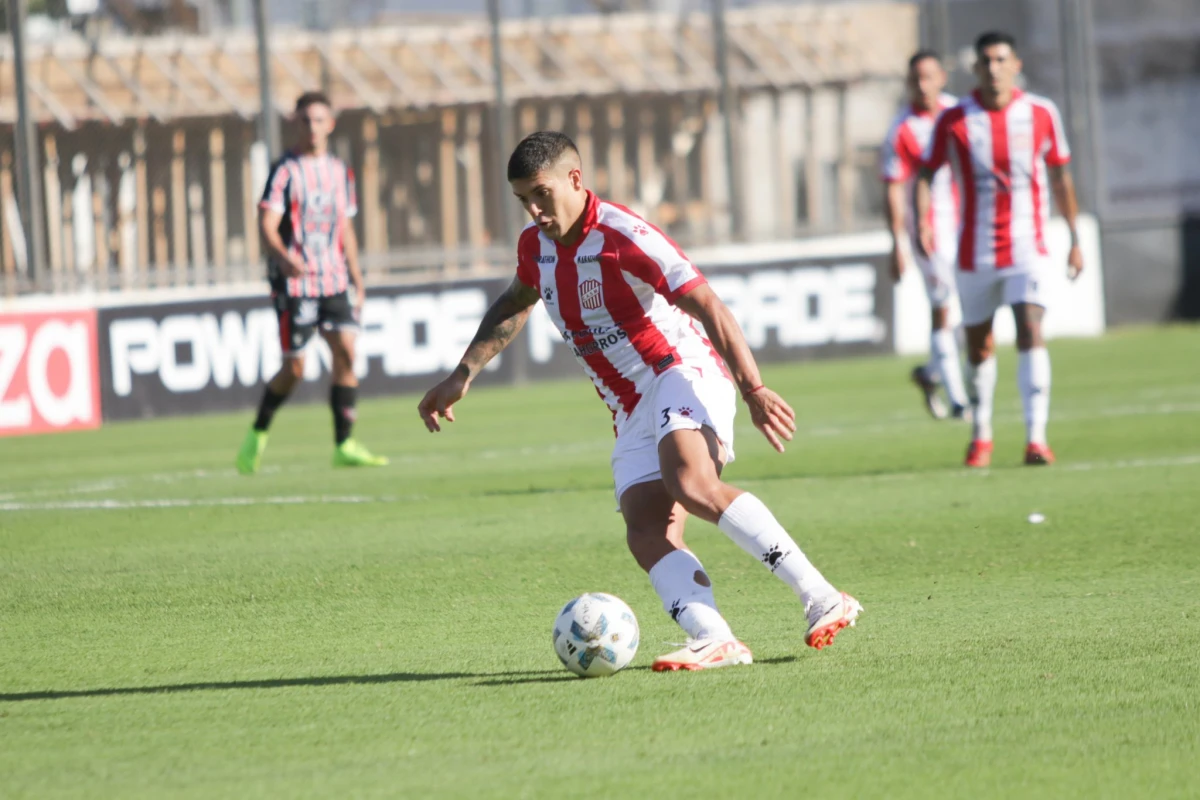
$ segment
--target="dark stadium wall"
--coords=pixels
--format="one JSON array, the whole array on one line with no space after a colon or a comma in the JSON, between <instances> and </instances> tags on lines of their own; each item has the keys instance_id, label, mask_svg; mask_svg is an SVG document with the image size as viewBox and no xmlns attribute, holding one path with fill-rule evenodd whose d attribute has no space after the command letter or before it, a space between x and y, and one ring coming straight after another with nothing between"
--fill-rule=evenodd
<instances>
[{"instance_id":1,"label":"dark stadium wall","mask_svg":"<svg viewBox=\"0 0 1200 800\"><path fill-rule=\"evenodd\" d=\"M97 311L99 383L105 421L250 408L258 401L264 383L277 371L282 359L276 318L265 297L237 297L165 304L102 308ZM782 259L748 265L705 269L711 282L737 316L756 355L764 362L847 356L891 352L894 346L893 292L883 256L872 254L832 258ZM364 306L357 368L364 397L420 392L456 365L490 302L509 282L504 278L460 282L373 288ZM477 380L480 385L579 376L578 366L540 306L522 334ZM328 352L318 340L308 347L306 379L297 391L297 401L324 401L327 392Z\"/></svg>"}]
</instances>

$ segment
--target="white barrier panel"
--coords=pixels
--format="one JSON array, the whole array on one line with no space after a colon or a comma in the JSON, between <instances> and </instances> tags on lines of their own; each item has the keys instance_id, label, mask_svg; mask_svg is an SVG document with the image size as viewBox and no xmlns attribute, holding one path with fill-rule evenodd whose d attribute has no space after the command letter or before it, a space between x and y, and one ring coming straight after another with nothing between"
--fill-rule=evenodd
<instances>
[{"instance_id":1,"label":"white barrier panel","mask_svg":"<svg viewBox=\"0 0 1200 800\"><path fill-rule=\"evenodd\" d=\"M890 252L891 238L884 229L867 232L838 236L831 236L789 241L747 244L732 244L701 248L688 249L687 253L692 261L705 267L740 266L805 259L831 259L854 258L886 254Z\"/></svg>"},{"instance_id":2,"label":"white barrier panel","mask_svg":"<svg viewBox=\"0 0 1200 800\"><path fill-rule=\"evenodd\" d=\"M0 303L0 313L11 317L7 347L0 341L0 418L10 411L9 429L34 430L98 424L97 402L105 420L250 407L280 362L277 323L263 283L234 287L18 298ZM899 286L890 286L885 259L892 243L885 230L788 242L694 249L690 254L732 309L760 361L782 361L883 353L925 353L929 338L929 309L920 276L913 270ZM471 337L490 300L508 284L507 276L440 283L372 288L366 301L357 365L364 394L392 394L425 389L431 377L451 368ZM1082 276L1073 284L1066 279L1067 227L1058 219L1048 232L1052 257L1060 266L1045 280L1048 292L1047 336L1097 336L1105 330L1102 270L1097 223L1082 216L1078 224L1086 266ZM535 317L522 344L495 362L487 377L496 382L535 380L579 373L569 353L544 317ZM26 342L55 342L33 324L72 313L85 315L90 333L84 344L58 348L74 358L71 371L50 366L50 348L26 347ZM321 395L320 376L329 369L329 352L318 345L300 394L311 399ZM1014 339L1011 313L997 316L997 339L1006 344ZM70 416L54 403L69 398Z\"/></svg>"},{"instance_id":3,"label":"white barrier panel","mask_svg":"<svg viewBox=\"0 0 1200 800\"><path fill-rule=\"evenodd\" d=\"M1047 231L1047 244L1054 267L1046 277L1047 301L1044 329L1046 338L1099 336L1106 330L1103 285L1103 269L1097 220L1089 215L1080 215L1077 220L1077 227L1084 260L1084 272L1073 282L1067 278L1066 260L1069 247L1069 230L1061 218L1053 218ZM930 308L921 276L915 269L909 269L895 291L895 350L901 354L924 354L929 352L930 324ZM1015 342L1015 328L1011 313L1002 309L995 317L994 330L997 343L1006 345ZM961 318L956 307L952 313L952 321L956 322Z\"/></svg>"},{"instance_id":4,"label":"white barrier panel","mask_svg":"<svg viewBox=\"0 0 1200 800\"><path fill-rule=\"evenodd\" d=\"M0 311L0 436L98 427L101 419L101 402L97 356L97 315L92 309L40 313L6 314Z\"/></svg>"}]
</instances>

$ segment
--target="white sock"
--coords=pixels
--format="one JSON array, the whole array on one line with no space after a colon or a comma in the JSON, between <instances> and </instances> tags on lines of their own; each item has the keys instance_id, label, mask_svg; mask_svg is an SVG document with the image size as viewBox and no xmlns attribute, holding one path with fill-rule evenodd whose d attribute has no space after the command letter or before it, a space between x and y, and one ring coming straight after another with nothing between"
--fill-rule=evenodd
<instances>
[{"instance_id":1,"label":"white sock","mask_svg":"<svg viewBox=\"0 0 1200 800\"><path fill-rule=\"evenodd\" d=\"M746 491L737 497L725 510L718 521L718 527L744 550L763 563L775 575L789 585L807 606L810 601L820 601L837 591L810 562L799 547L766 506L755 496Z\"/></svg>"},{"instance_id":2,"label":"white sock","mask_svg":"<svg viewBox=\"0 0 1200 800\"><path fill-rule=\"evenodd\" d=\"M1047 349L1043 346L1019 353L1018 372L1018 384L1022 398L1026 423L1027 439L1028 443L1046 444L1046 429L1049 413L1051 381L1051 365Z\"/></svg>"},{"instance_id":3,"label":"white sock","mask_svg":"<svg viewBox=\"0 0 1200 800\"><path fill-rule=\"evenodd\" d=\"M676 550L661 558L649 571L649 577L653 587L662 600L664 609L686 632L693 639L713 638L720 639L732 639L733 635L730 627L717 609L711 584L701 563L689 550Z\"/></svg>"},{"instance_id":4,"label":"white sock","mask_svg":"<svg viewBox=\"0 0 1200 800\"><path fill-rule=\"evenodd\" d=\"M973 439L990 442L993 438L992 424L994 397L997 380L997 362L994 353L980 364L974 365L968 363L967 370L974 408L974 428Z\"/></svg>"},{"instance_id":5,"label":"white sock","mask_svg":"<svg viewBox=\"0 0 1200 800\"><path fill-rule=\"evenodd\" d=\"M964 406L969 405L961 368L956 338L953 330L948 328L932 331L931 338L931 362L934 373L940 377L950 403L956 406Z\"/></svg>"}]
</instances>

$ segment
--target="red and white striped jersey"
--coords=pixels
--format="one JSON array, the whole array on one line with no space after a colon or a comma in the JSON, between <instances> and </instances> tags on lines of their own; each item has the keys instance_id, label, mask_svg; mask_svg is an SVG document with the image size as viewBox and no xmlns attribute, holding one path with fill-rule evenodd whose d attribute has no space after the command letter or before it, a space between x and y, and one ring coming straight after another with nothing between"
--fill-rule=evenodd
<instances>
[{"instance_id":1,"label":"red and white striped jersey","mask_svg":"<svg viewBox=\"0 0 1200 800\"><path fill-rule=\"evenodd\" d=\"M937 115L909 106L894 119L880 152L880 174L885 183L904 183L910 207L906 219L906 225L911 239L915 244L917 235L915 208L915 182L923 157L933 133ZM949 169L944 167L935 173L932 183L932 200L929 215L935 238L935 252L950 258L957 244L958 230L958 193ZM939 113L958 104L957 97L944 93L939 99Z\"/></svg>"},{"instance_id":2,"label":"red and white striped jersey","mask_svg":"<svg viewBox=\"0 0 1200 800\"><path fill-rule=\"evenodd\" d=\"M1044 235L1049 218L1050 197L1047 166L1064 166L1071 157L1058 109L1049 99L1017 90L1006 108L994 112L982 106L977 91L939 117L924 159L926 168L937 169L949 161L961 191L963 208L958 255L959 269L1030 267L1048 254Z\"/></svg>"},{"instance_id":3,"label":"red and white striped jersey","mask_svg":"<svg viewBox=\"0 0 1200 800\"><path fill-rule=\"evenodd\" d=\"M259 206L282 215L279 230L284 246L303 258L308 267L306 274L285 279L273 257L268 257L268 275L273 291L295 297L319 297L340 294L348 289L348 274L343 245L344 230L357 212L356 192L353 172L336 156L325 154L319 156L298 154L288 151L272 168Z\"/></svg>"},{"instance_id":4,"label":"red and white striped jersey","mask_svg":"<svg viewBox=\"0 0 1200 800\"><path fill-rule=\"evenodd\" d=\"M672 368L692 367L704 375L729 375L699 323L673 304L681 296L707 281L669 237L626 208L600 200L589 191L581 238L570 248L546 238L531 222L519 239L517 277L525 285L537 289L551 319L615 417L631 413L656 376Z\"/></svg>"}]
</instances>

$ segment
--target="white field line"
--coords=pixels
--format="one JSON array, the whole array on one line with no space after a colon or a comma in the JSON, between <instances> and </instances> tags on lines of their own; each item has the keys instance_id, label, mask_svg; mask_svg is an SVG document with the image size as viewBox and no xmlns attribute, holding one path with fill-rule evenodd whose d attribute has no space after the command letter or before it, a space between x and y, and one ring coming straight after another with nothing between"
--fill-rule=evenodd
<instances>
[{"instance_id":1,"label":"white field line","mask_svg":"<svg viewBox=\"0 0 1200 800\"><path fill-rule=\"evenodd\" d=\"M24 500L39 497L55 497L104 493L145 483L167 485L214 479L234 480L239 477L233 468L220 469L200 469L163 473L146 473L87 480L65 485L42 485L0 494L0 502ZM551 445L463 452L429 451L418 454L401 454L392 458L393 464L425 464L455 460L493 460L543 456L568 455L611 450L612 440L605 436L582 441ZM926 415L897 411L868 423L846 421L837 425L824 425L798 429L794 446L803 447L804 438L832 437L848 435L874 435L933 424ZM1073 412L1053 412L1051 420L1056 422L1143 416L1161 416L1200 413L1200 403L1156 403L1112 407ZM264 466L261 474L268 475L283 473L296 474L314 472L319 468L316 462L312 465ZM743 413L737 429L740 435L757 436ZM1020 411L996 414L996 421L1018 422L1022 419ZM905 473L892 473L890 479L904 479ZM1079 469L1078 465L1064 468Z\"/></svg>"},{"instance_id":2,"label":"white field line","mask_svg":"<svg viewBox=\"0 0 1200 800\"><path fill-rule=\"evenodd\" d=\"M0 502L34 498L96 494L128 488L138 484L169 485L215 479L244 480L233 468L221 469L200 469L167 473L148 473L112 476L101 479L89 479L65 485L40 484L29 488L0 494ZM591 452L609 452L613 440L600 437L580 442L536 447L529 446L512 449L493 449L464 452L437 451L419 454L403 454L390 457L392 464L426 464L436 461L485 459L490 460L540 456L568 455ZM274 465L263 466L259 475L312 473L327 468L317 459L310 465L292 465L285 467Z\"/></svg>"},{"instance_id":3,"label":"white field line","mask_svg":"<svg viewBox=\"0 0 1200 800\"><path fill-rule=\"evenodd\" d=\"M1062 469L1068 471L1085 471L1109 469L1138 469L1159 467L1186 466L1200 465L1200 454L1175 457L1121 460L1112 462L1098 462L1092 463L1084 462L1063 464Z\"/></svg>"},{"instance_id":4,"label":"white field line","mask_svg":"<svg viewBox=\"0 0 1200 800\"><path fill-rule=\"evenodd\" d=\"M121 510L259 506L264 505L331 505L382 504L426 500L425 495L391 496L332 495L292 495L261 497L135 499L109 499L25 502L0 502L0 512ZM1196 466L1200 465L1200 453L1174 457L1121 460L1108 462L1083 462L1063 465L1054 471L1124 470ZM853 480L880 482L926 478L936 475L973 479L988 476L989 470L957 469L950 472L922 471L834 476L812 476L796 479L801 483ZM762 484L763 480L746 480L743 485Z\"/></svg>"},{"instance_id":5,"label":"white field line","mask_svg":"<svg viewBox=\"0 0 1200 800\"><path fill-rule=\"evenodd\" d=\"M51 486L43 485L13 492L0 494L0 501L22 498L67 495L92 494L111 491L127 487L132 483L148 483L169 485L179 483L190 483L200 480L219 478L231 479L238 477L236 469L200 469L163 473L153 473L126 475L118 475L100 479L89 479L66 485ZM261 469L261 474L273 474L282 472L309 471L309 467L290 467L286 469L276 465L268 465Z\"/></svg>"},{"instance_id":6,"label":"white field line","mask_svg":"<svg viewBox=\"0 0 1200 800\"><path fill-rule=\"evenodd\" d=\"M983 479L991 475L991 470L960 467L954 468L890 472L875 474L871 473L840 475L811 475L788 480L800 483L826 483L848 481L877 482L881 483L945 477L968 479ZM1043 473L1048 477L1057 472L1120 470L1200 466L1200 454L1190 454L1182 456L1095 462L1080 462L1063 464L1051 468ZM748 479L736 482L740 486L749 487L776 482L778 478L763 479Z\"/></svg>"},{"instance_id":7,"label":"white field line","mask_svg":"<svg viewBox=\"0 0 1200 800\"><path fill-rule=\"evenodd\" d=\"M1145 416L1161 416L1200 413L1200 403L1159 403L1114 407L1074 412L1051 412L1051 423ZM929 424L928 416L906 415L886 420L866 424L848 423L837 425L815 427L797 432L799 436L824 437L842 436L849 434L874 434L890 432L919 425ZM994 415L995 422L1019 422L1024 418L1019 410Z\"/></svg>"},{"instance_id":8,"label":"white field line","mask_svg":"<svg viewBox=\"0 0 1200 800\"><path fill-rule=\"evenodd\" d=\"M0 502L0 511L128 510L133 509L160 509L214 507L239 507L269 505L332 505L387 503L421 499L421 496L399 497L395 496L319 495L294 495L288 496L204 498L175 498L138 500L108 499L38 502Z\"/></svg>"}]
</instances>

